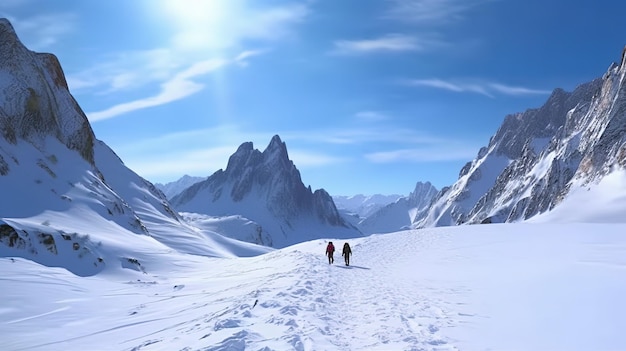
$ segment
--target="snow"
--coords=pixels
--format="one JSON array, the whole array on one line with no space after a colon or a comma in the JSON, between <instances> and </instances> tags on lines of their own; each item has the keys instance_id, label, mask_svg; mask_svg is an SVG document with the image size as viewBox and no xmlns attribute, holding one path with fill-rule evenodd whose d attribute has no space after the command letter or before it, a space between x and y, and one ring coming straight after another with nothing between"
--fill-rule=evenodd
<instances>
[{"instance_id":1,"label":"snow","mask_svg":"<svg viewBox=\"0 0 626 351\"><path fill-rule=\"evenodd\" d=\"M166 251L143 254L143 272L110 263L101 274L81 278L61 268L43 266L22 258L0 258L0 288L4 295L0 302L0 338L3 350L399 350L613 350L626 343L626 301L622 298L626 293L626 247L625 224L527 223L449 227L391 233L349 240L353 250L352 265L345 267L338 253L334 265L329 265L323 254L327 240L313 240L254 257L242 258L211 258ZM340 247L344 241L330 238Z\"/></svg>"},{"instance_id":2,"label":"snow","mask_svg":"<svg viewBox=\"0 0 626 351\"><path fill-rule=\"evenodd\" d=\"M188 223L163 215L160 200L150 193L140 177L124 167L111 150L97 143L93 155L110 188L100 184L90 165L56 140L50 139L44 155L26 144L8 145L3 150L23 162L11 164L5 179L4 195L17 201L3 203L0 224L55 234L57 255L38 245L39 254L0 243L0 350L103 350L214 350L301 350L614 350L625 344L626 286L626 226L623 215L626 203L626 173L617 170L599 183L576 188L555 210L526 223L446 227L372 235L348 240L353 248L352 266L343 266L339 253L333 266L328 264L323 253L328 239L340 247L345 239L334 237L311 240L277 250L229 239L210 229L222 225L200 218ZM105 208L120 193L148 228L147 234L127 224L123 215L110 217ZM40 158L55 176L36 164L23 161ZM28 201L19 191L33 186L44 190L30 192ZM309 224L310 234L326 235Z\"/></svg>"},{"instance_id":3,"label":"snow","mask_svg":"<svg viewBox=\"0 0 626 351\"><path fill-rule=\"evenodd\" d=\"M604 177L597 183L585 185L575 181L567 197L553 210L547 213L534 217L530 221L539 223L546 222L558 223L567 222L610 223L626 223L626 216L624 215L626 207L626 170L621 169L613 172Z\"/></svg>"},{"instance_id":4,"label":"snow","mask_svg":"<svg viewBox=\"0 0 626 351\"><path fill-rule=\"evenodd\" d=\"M15 62L8 55L19 55L16 66L0 70L2 86L15 84L15 89L0 91L0 102L6 115L14 119L24 115L23 92L32 86L43 100L38 106L50 120L53 132L40 134L28 124L21 132L30 137L0 144L0 152L8 170L1 183L5 200L0 205L0 350L104 350L267 351L276 350L617 350L626 345L626 280L626 224L623 216L626 204L626 172L617 170L597 184L576 184L568 198L554 210L524 223L446 227L388 233L348 239L353 251L352 266L343 266L341 256L330 266L323 254L330 239L340 248L346 239L311 221L291 222L303 242L276 250L222 236L216 231L248 225L237 234L249 238L258 228L243 217L231 216L222 221L186 213L189 223L173 211L152 185L124 166L116 154L101 142L94 142L93 164L67 145L79 133L78 146L91 146L92 133L83 127L86 120L65 88L56 85L46 67L46 56L36 55L6 41L10 47L0 65ZM511 161L504 157L489 156L480 160L462 182L475 182L471 193L461 194L459 206L470 206L491 187L498 174ZM270 215L255 202L247 203L251 214L262 219ZM274 157L286 147L275 137L270 144ZM449 217L451 209L442 205L434 209ZM541 163L533 172L540 175L545 169ZM0 29L13 32L2 19Z\"/></svg>"}]
</instances>

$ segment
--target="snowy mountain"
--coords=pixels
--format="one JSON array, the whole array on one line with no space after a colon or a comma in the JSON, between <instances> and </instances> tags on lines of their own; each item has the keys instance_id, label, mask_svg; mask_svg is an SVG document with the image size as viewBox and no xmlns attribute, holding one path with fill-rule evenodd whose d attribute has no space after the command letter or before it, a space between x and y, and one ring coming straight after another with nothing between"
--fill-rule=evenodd
<instances>
[{"instance_id":1,"label":"snowy mountain","mask_svg":"<svg viewBox=\"0 0 626 351\"><path fill-rule=\"evenodd\" d=\"M426 215L429 208L438 191L430 182L423 183L418 181L414 190L408 197L402 197L392 203L385 206L369 216L359 221L358 227L364 234L384 233L395 232L409 228L414 223L420 220Z\"/></svg>"},{"instance_id":2,"label":"snowy mountain","mask_svg":"<svg viewBox=\"0 0 626 351\"><path fill-rule=\"evenodd\" d=\"M206 177L197 177L185 175L179 179L175 181L164 184L158 183L154 183L154 185L157 189L161 190L166 197L170 199L177 195L192 185L206 179Z\"/></svg>"},{"instance_id":3,"label":"snowy mountain","mask_svg":"<svg viewBox=\"0 0 626 351\"><path fill-rule=\"evenodd\" d=\"M347 196L332 196L334 202L338 210L346 210L346 212L355 214L364 218L369 216L385 206L396 201L403 196L399 195L383 195L379 194L371 195L367 195L357 194L359 195Z\"/></svg>"},{"instance_id":4,"label":"snowy mountain","mask_svg":"<svg viewBox=\"0 0 626 351\"><path fill-rule=\"evenodd\" d=\"M171 207L164 195L150 183L127 168L112 150L96 138L85 115L70 93L61 67L55 55L30 52L19 40L11 24L5 19L0 19L0 189L5 198L0 204L0 256L24 257L46 265L63 267L80 276L96 274L108 266L124 265L132 269L145 269L139 263L152 252L171 250L193 254L214 256L255 255L268 249L242 243L238 246L231 240L209 231L204 231L187 225Z\"/></svg>"},{"instance_id":5,"label":"snowy mountain","mask_svg":"<svg viewBox=\"0 0 626 351\"><path fill-rule=\"evenodd\" d=\"M457 182L441 191L426 217L414 223L414 227L424 227L473 223L513 222L530 218L554 209L563 201L574 188L585 187L626 166L626 88L624 82L626 74L626 62L623 54L621 64L612 64L602 78L581 85L570 93L557 88L542 107L508 116L486 147L481 148L476 158L464 166Z\"/></svg>"},{"instance_id":6,"label":"snowy mountain","mask_svg":"<svg viewBox=\"0 0 626 351\"><path fill-rule=\"evenodd\" d=\"M190 199L186 204L211 209L217 202L238 213L218 218L183 212L193 225L184 221L156 187L127 168L112 150L96 138L82 110L70 94L61 68L54 55L29 52L19 41L9 22L0 18L0 189L4 198L0 205L0 350L120 351L184 350L188 351L381 350L615 350L626 344L626 283L623 278L626 265L626 178L620 144L611 143L624 132L621 92L611 101L612 89L622 85L605 83L586 108L576 103L572 115L587 110L549 139L527 158L537 179L561 161L546 162L545 150L555 138L554 156L564 157L556 136L581 134L569 154L583 151L569 191L558 206L523 223L429 228L347 239L346 235L359 232L342 221L329 195L321 189L313 193L304 186L279 137L274 137L264 152L252 149L252 143L242 145L229 161L228 167L181 193ZM252 235L266 233L278 241L271 223L278 223L290 240L304 241L292 246L275 250L227 238L212 231L213 227ZM337 262L330 266L323 255L327 240L351 243L353 253L349 267ZM420 183L406 202L420 210L435 190ZM446 197L450 189L437 193L436 204ZM266 220L271 228L256 232ZM513 149L505 156L516 162ZM613 115L596 115L593 108ZM615 169L603 168L617 161ZM492 151L484 149L480 160ZM471 164L466 174L476 172Z\"/></svg>"},{"instance_id":7,"label":"snowy mountain","mask_svg":"<svg viewBox=\"0 0 626 351\"><path fill-rule=\"evenodd\" d=\"M205 214L214 217L225 217L240 216L240 220L254 222L257 226L259 244L279 248L302 241L331 236L342 238L361 236L361 232L342 218L329 194L322 189L313 192L302 183L299 171L288 157L287 147L277 134L271 140L267 148L262 152L254 148L251 142L243 143L229 159L226 170L218 170L206 180L195 184L170 200L172 205L180 212ZM224 234L237 237L238 233Z\"/></svg>"}]
</instances>

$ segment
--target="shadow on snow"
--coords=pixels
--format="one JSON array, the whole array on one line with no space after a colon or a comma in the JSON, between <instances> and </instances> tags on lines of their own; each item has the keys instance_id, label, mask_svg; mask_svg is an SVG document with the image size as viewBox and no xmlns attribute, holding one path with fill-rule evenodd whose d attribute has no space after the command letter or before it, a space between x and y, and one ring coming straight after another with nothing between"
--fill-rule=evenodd
<instances>
[{"instance_id":1,"label":"shadow on snow","mask_svg":"<svg viewBox=\"0 0 626 351\"><path fill-rule=\"evenodd\" d=\"M350 265L352 266L335 265L335 267L346 269L353 269L351 268L361 269L370 270L370 268L366 267L354 266Z\"/></svg>"}]
</instances>

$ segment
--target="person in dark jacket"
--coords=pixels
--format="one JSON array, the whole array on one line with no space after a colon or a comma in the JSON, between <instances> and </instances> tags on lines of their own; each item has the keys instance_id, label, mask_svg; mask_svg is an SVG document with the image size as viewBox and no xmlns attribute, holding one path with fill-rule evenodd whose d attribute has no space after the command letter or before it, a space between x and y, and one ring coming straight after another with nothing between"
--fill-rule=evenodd
<instances>
[{"instance_id":1,"label":"person in dark jacket","mask_svg":"<svg viewBox=\"0 0 626 351\"><path fill-rule=\"evenodd\" d=\"M333 245L332 241L328 243L326 250L326 255L328 256L329 264L331 264L334 262L334 258L333 256L335 249L334 245Z\"/></svg>"},{"instance_id":2,"label":"person in dark jacket","mask_svg":"<svg viewBox=\"0 0 626 351\"><path fill-rule=\"evenodd\" d=\"M342 255L344 258L346 266L350 266L349 265L350 256L352 252L350 247L348 243L346 242L343 247L342 254Z\"/></svg>"}]
</instances>

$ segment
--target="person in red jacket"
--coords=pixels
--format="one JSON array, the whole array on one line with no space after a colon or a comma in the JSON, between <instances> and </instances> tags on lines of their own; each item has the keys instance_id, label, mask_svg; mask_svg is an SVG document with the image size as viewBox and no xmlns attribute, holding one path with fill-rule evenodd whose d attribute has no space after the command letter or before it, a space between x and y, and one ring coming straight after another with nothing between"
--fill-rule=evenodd
<instances>
[{"instance_id":1,"label":"person in red jacket","mask_svg":"<svg viewBox=\"0 0 626 351\"><path fill-rule=\"evenodd\" d=\"M332 242L332 241L328 243L326 250L326 255L328 256L329 264L332 264L334 261L333 255L335 250L335 248Z\"/></svg>"}]
</instances>

